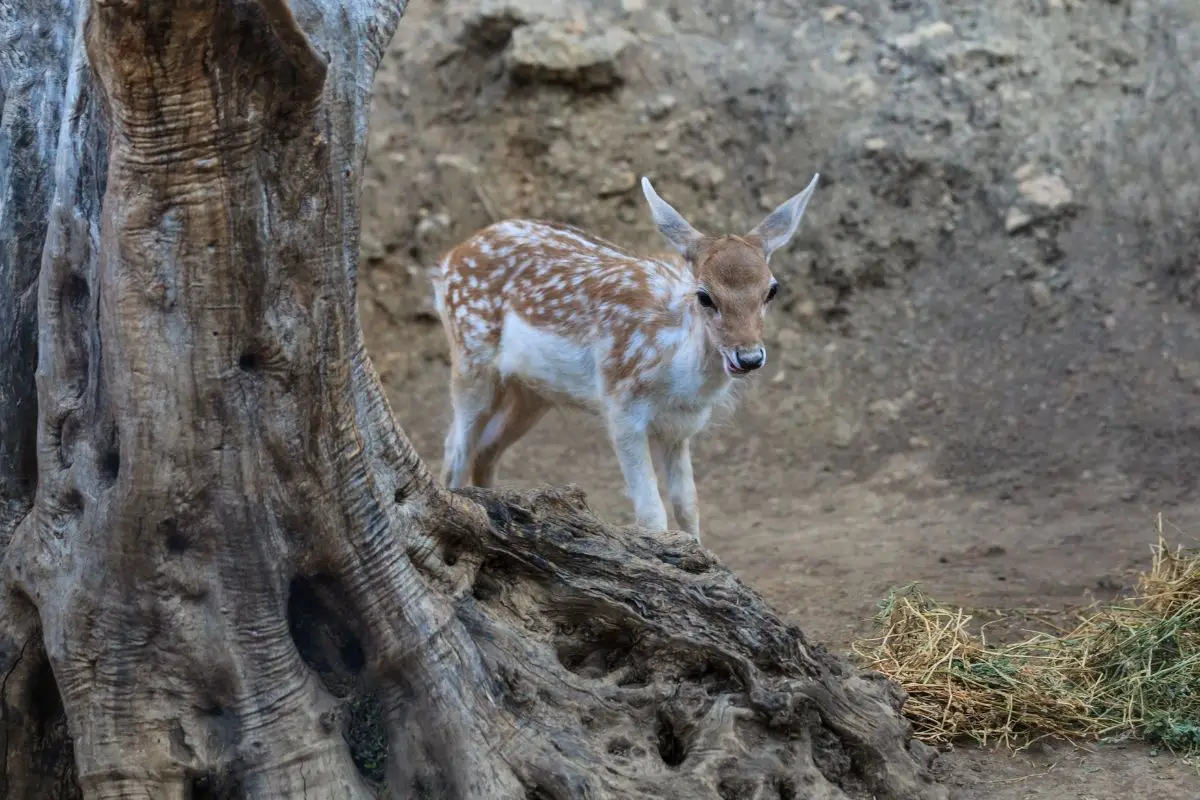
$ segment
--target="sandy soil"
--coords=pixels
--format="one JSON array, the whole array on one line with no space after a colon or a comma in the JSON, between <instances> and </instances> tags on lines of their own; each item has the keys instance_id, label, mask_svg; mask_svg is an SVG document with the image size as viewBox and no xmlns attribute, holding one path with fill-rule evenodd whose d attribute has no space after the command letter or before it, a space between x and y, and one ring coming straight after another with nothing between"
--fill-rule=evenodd
<instances>
[{"instance_id":1,"label":"sandy soil","mask_svg":"<svg viewBox=\"0 0 1200 800\"><path fill-rule=\"evenodd\" d=\"M921 449L883 457L871 468L836 470L827 459L826 431L798 422L784 411L798 399L796 392L767 374L749 391L738 412L700 437L695 454L705 544L814 638L845 649L853 638L868 633L876 602L893 586L920 580L935 597L981 611L1023 609L1065 614L1093 600L1115 597L1149 561L1155 514L1165 509L1169 531L1181 541L1193 541L1200 528L1200 504L1159 501L1130 491L1131 480L1116 468L1088 462L1091 479L1016 501L1011 487L995 478L965 488L939 474L937 453L946 445L925 434ZM1136 745L1040 746L1019 755L964 744L946 756L942 767L960 800L1035 798L1193 800L1200 795L1200 775L1196 768ZM615 459L597 422L577 412L554 413L508 454L501 467L502 484L576 483L585 489L594 507L613 521L632 522ZM438 363L387 380L397 415L419 451L433 464L440 464L442 440L448 420L444 367ZM389 343L386 329L374 331L377 362L388 364L388 354L413 345L414 336ZM432 351L440 334L432 328L416 340Z\"/></svg>"}]
</instances>

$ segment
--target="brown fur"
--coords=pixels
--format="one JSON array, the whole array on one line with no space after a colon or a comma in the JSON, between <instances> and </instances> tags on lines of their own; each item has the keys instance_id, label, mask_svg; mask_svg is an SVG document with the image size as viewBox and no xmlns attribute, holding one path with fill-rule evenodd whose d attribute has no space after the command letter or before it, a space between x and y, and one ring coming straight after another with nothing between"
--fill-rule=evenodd
<instances>
[{"instance_id":1,"label":"brown fur","mask_svg":"<svg viewBox=\"0 0 1200 800\"><path fill-rule=\"evenodd\" d=\"M763 347L765 308L771 285L775 282L759 238L725 235L718 237L704 237L698 244L693 261L695 274L700 287L708 291L716 305L716 313L708 313L707 318L715 344L730 350Z\"/></svg>"}]
</instances>

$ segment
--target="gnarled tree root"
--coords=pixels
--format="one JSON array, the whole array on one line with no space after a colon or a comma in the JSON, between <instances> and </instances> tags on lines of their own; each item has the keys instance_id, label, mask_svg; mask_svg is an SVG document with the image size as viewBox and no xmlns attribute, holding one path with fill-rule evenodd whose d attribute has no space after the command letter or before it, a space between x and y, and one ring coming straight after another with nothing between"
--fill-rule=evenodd
<instances>
[{"instance_id":1,"label":"gnarled tree root","mask_svg":"<svg viewBox=\"0 0 1200 800\"><path fill-rule=\"evenodd\" d=\"M933 753L911 737L908 724L900 715L903 692L880 676L860 673L839 657L808 643L797 628L784 624L762 600L691 539L679 533L666 539L605 525L588 511L581 492L565 489L526 493L464 492L487 510L490 523L480 537L462 537L445 545L470 572L456 604L456 617L465 625L498 683L496 699L514 729L538 732L513 743L514 754L539 769L522 777L526 788L537 786L549 797L864 797L929 798L940 794L927 769Z\"/></svg>"}]
</instances>

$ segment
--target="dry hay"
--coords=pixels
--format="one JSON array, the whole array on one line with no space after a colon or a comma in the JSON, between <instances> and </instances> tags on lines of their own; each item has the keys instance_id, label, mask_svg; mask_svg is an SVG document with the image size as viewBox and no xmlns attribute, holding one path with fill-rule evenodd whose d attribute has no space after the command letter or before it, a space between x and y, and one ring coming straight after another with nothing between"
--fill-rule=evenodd
<instances>
[{"instance_id":1,"label":"dry hay","mask_svg":"<svg viewBox=\"0 0 1200 800\"><path fill-rule=\"evenodd\" d=\"M1092 609L1073 630L1053 634L1039 633L1012 644L989 644L983 633L970 633L968 613L937 604L913 585L892 591L875 619L883 635L854 644L854 651L866 668L877 670L900 684L910 696L904 708L920 739L943 744L959 737L1021 746L1046 736L1091 739L1137 737L1183 754L1200 754L1200 550L1169 549L1162 535L1161 517L1152 568L1139 577L1134 595L1120 604Z\"/></svg>"}]
</instances>

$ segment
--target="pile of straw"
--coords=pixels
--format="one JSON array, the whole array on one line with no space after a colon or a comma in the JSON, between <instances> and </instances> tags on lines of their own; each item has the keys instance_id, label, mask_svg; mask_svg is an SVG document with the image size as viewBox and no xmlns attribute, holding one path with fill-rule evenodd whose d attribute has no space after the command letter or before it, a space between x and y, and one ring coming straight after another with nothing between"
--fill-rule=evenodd
<instances>
[{"instance_id":1,"label":"pile of straw","mask_svg":"<svg viewBox=\"0 0 1200 800\"><path fill-rule=\"evenodd\" d=\"M866 668L877 670L899 683L910 694L904 712L913 722L917 736L933 744L967 736L977 741L1022 745L1046 736L1092 739L1140 738L1181 754L1200 754L1200 550L1168 549L1161 535L1161 523L1151 571L1140 575L1134 596L1121 604L1092 610L1075 629L1058 635L1038 634L1014 644L989 645L983 636L969 633L967 613L937 604L912 585L895 591L883 602L876 620L883 635L855 644L854 651Z\"/></svg>"}]
</instances>

